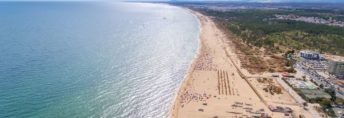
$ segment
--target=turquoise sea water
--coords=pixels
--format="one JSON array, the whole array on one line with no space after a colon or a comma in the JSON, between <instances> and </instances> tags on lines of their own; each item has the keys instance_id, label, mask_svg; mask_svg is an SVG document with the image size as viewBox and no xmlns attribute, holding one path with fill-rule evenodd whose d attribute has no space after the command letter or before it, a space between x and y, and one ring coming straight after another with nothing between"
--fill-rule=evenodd
<instances>
[{"instance_id":1,"label":"turquoise sea water","mask_svg":"<svg viewBox=\"0 0 344 118\"><path fill-rule=\"evenodd\" d=\"M196 17L183 9L166 5L142 3L79 2L0 2L0 118L10 117L19 118L48 118L52 117L65 118L106 117L127 118L143 118L152 117L157 118L166 117L175 94L183 79L189 65L196 54L198 46L199 23Z\"/></svg>"}]
</instances>

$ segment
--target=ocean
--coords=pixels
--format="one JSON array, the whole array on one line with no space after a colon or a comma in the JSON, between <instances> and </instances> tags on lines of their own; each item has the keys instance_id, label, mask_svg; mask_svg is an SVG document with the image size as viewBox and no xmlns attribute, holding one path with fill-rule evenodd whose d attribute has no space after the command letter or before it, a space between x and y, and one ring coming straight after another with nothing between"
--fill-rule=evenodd
<instances>
[{"instance_id":1,"label":"ocean","mask_svg":"<svg viewBox=\"0 0 344 118\"><path fill-rule=\"evenodd\" d=\"M193 59L197 54L200 28L198 19L186 10L180 8L162 4L138 3L94 2L0 2L0 118L84 118L91 117L96 118L100 117L119 118L160 118L167 117L175 96Z\"/></svg>"}]
</instances>

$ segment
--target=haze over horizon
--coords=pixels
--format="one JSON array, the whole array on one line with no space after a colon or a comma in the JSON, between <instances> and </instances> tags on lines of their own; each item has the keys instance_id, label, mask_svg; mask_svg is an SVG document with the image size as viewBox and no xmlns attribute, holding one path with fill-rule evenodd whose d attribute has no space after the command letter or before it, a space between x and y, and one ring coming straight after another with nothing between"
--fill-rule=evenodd
<instances>
[{"instance_id":1,"label":"haze over horizon","mask_svg":"<svg viewBox=\"0 0 344 118\"><path fill-rule=\"evenodd\" d=\"M295 2L300 3L304 2L309 3L344 3L344 0L311 0L0 0L1 1L174 1L178 2L191 1L208 2L216 1L223 2L227 1L230 2L253 2L270 3L278 3Z\"/></svg>"}]
</instances>

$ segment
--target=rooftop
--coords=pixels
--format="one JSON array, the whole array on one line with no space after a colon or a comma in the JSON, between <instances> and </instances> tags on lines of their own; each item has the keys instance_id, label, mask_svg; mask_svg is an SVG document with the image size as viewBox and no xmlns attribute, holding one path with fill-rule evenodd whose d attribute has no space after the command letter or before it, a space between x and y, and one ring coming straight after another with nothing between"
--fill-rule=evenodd
<instances>
[{"instance_id":1,"label":"rooftop","mask_svg":"<svg viewBox=\"0 0 344 118\"><path fill-rule=\"evenodd\" d=\"M331 97L330 95L325 92L321 90L313 89L299 89L307 98L308 99L322 98L326 98L330 99Z\"/></svg>"},{"instance_id":2,"label":"rooftop","mask_svg":"<svg viewBox=\"0 0 344 118\"><path fill-rule=\"evenodd\" d=\"M323 55L326 59L334 61L340 61L344 62L344 57L336 55L323 54L325 55Z\"/></svg>"}]
</instances>

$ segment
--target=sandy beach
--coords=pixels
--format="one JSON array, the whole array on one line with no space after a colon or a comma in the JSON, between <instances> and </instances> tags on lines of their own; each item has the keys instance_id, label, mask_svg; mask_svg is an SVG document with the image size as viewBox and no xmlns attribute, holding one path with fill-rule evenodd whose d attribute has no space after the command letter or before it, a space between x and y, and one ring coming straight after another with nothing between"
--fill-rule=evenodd
<instances>
[{"instance_id":1,"label":"sandy beach","mask_svg":"<svg viewBox=\"0 0 344 118\"><path fill-rule=\"evenodd\" d=\"M268 108L268 103L277 104L282 101L277 100L270 96L264 95L259 91L255 90L256 84L248 81L255 81L253 80L246 79L242 76L252 76L245 69L241 68L239 59L236 55L233 47L229 46L230 42L228 42L227 37L222 31L217 28L215 23L208 17L194 11L190 11L199 18L201 24L200 43L199 53L190 67L185 79L180 88L170 112L170 116L173 118L202 118L239 117L250 117L266 115L273 117L285 117L284 113L271 112ZM293 99L286 93L275 98L283 98L297 114L302 113L307 117L311 115L306 113L304 114L301 107L299 107ZM265 101L266 98L274 99L272 101Z\"/></svg>"}]
</instances>

